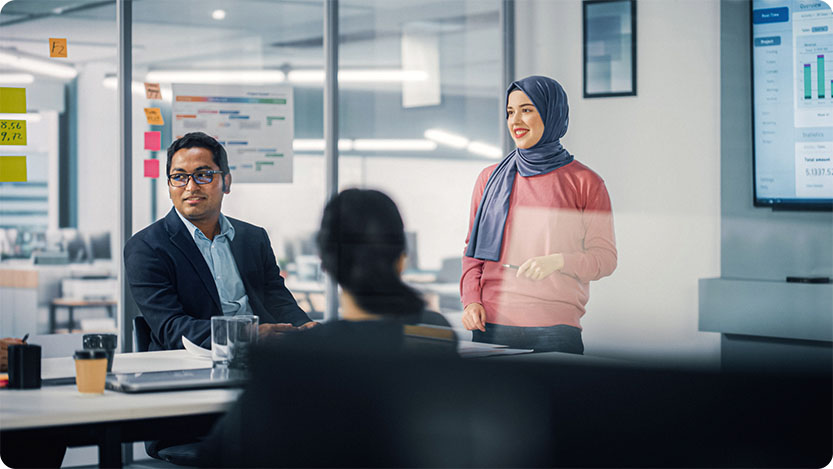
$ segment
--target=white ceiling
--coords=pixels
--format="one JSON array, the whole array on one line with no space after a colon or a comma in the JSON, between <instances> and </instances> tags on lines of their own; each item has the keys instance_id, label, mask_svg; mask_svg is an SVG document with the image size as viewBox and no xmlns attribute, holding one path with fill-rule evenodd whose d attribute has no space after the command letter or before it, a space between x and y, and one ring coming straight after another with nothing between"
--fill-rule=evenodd
<instances>
[{"instance_id":1,"label":"white ceiling","mask_svg":"<svg viewBox=\"0 0 833 469\"><path fill-rule=\"evenodd\" d=\"M138 75L149 69L218 68L323 68L322 40L324 3L320 0L133 0L133 51L134 69ZM498 0L341 0L340 4L340 66L344 68L400 68L400 37L405 26L416 24L440 34L440 57L443 88L471 95L494 95L500 92L500 32L498 24ZM116 70L116 14L114 1L13 0L0 11L0 46L43 57L48 57L47 37L67 37L69 53L68 62L79 65L91 62L111 63ZM220 7L228 13L223 21L212 20L210 13Z\"/></svg>"}]
</instances>

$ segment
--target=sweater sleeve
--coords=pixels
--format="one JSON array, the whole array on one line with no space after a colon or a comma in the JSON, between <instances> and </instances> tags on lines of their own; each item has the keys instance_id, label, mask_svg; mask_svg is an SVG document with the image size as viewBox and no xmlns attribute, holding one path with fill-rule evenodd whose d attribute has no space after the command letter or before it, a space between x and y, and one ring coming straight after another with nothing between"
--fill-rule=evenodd
<instances>
[{"instance_id":1,"label":"sweater sleeve","mask_svg":"<svg viewBox=\"0 0 833 469\"><path fill-rule=\"evenodd\" d=\"M617 254L611 206L609 195L604 183L600 181L588 198L586 206L582 213L582 224L585 230L584 249L577 252L564 253L564 266L560 272L577 278L583 282L600 279L613 273L617 265Z\"/></svg>"},{"instance_id":2,"label":"sweater sleeve","mask_svg":"<svg viewBox=\"0 0 833 469\"><path fill-rule=\"evenodd\" d=\"M473 191L470 210L470 219L469 226L463 251L462 264L462 274L460 282L461 301L464 307L472 303L482 303L480 281L485 261L467 256L465 254L469 242L474 220L485 186L487 179L485 171L480 174L477 180Z\"/></svg>"}]
</instances>

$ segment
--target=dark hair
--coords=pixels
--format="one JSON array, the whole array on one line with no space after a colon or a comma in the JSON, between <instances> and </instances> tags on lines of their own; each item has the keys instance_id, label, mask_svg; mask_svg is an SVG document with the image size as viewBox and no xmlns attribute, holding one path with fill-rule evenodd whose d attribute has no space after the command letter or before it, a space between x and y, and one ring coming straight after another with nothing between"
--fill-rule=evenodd
<instances>
[{"instance_id":1,"label":"dark hair","mask_svg":"<svg viewBox=\"0 0 833 469\"><path fill-rule=\"evenodd\" d=\"M407 250L403 222L395 203L384 193L374 190L348 189L333 197L325 208L317 241L323 269L335 278L340 285L353 296L360 307L373 314L390 315L403 315L416 314L424 310L425 304L417 291L403 283L396 269L396 261Z\"/></svg>"},{"instance_id":2,"label":"dark hair","mask_svg":"<svg viewBox=\"0 0 833 469\"><path fill-rule=\"evenodd\" d=\"M223 173L222 182L224 192L226 189L225 175L230 173L226 149L214 138L202 132L192 132L186 134L173 142L169 147L167 151L167 157L166 174L170 175L172 160L174 154L181 149L196 148L203 148L211 151L213 156L213 161Z\"/></svg>"}]
</instances>

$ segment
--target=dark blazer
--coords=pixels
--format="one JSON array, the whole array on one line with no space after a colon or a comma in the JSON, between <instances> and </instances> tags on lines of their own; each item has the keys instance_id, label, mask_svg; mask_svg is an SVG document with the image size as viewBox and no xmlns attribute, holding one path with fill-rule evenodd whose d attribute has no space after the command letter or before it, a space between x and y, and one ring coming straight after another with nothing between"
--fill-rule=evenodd
<instances>
[{"instance_id":1,"label":"dark blazer","mask_svg":"<svg viewBox=\"0 0 833 469\"><path fill-rule=\"evenodd\" d=\"M166 216L131 237L124 247L125 270L133 297L151 328L150 350L183 349L181 339L183 335L196 344L210 348L210 317L222 314L219 295L209 268L196 244L173 207ZM284 283L265 229L231 218L227 218L236 231L230 246L253 313L260 317L260 323L292 323L295 327L311 320L299 307Z\"/></svg>"}]
</instances>

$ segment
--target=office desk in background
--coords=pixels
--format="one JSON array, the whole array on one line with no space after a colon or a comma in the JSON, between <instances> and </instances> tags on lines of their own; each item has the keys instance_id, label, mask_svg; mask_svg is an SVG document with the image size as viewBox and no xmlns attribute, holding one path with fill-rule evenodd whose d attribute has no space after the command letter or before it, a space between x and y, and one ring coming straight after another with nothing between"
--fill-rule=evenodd
<instances>
[{"instance_id":1,"label":"office desk in background","mask_svg":"<svg viewBox=\"0 0 833 469\"><path fill-rule=\"evenodd\" d=\"M0 435L14 434L35 440L52 441L66 441L69 446L97 445L99 449L99 465L103 467L120 467L122 463L121 443L154 439L181 437L198 431L205 433L236 399L241 389L214 389L136 394L126 394L107 390L101 395L81 395L75 385L43 386L36 390L0 390ZM211 360L195 358L184 350L120 354L114 357L113 372L134 372L210 368ZM74 361L69 357L46 359L42 360L42 378L47 379L74 376Z\"/></svg>"}]
</instances>

